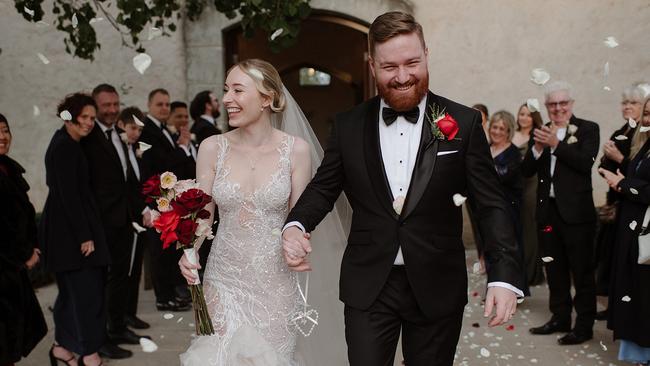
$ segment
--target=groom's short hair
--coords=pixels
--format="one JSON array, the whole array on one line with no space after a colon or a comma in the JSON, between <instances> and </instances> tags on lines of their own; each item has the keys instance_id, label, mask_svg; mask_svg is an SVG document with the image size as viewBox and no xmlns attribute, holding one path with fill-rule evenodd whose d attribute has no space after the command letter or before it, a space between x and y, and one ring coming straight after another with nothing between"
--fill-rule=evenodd
<instances>
[{"instance_id":1,"label":"groom's short hair","mask_svg":"<svg viewBox=\"0 0 650 366\"><path fill-rule=\"evenodd\" d=\"M374 57L375 47L376 45L387 41L390 39L400 35L416 33L420 39L423 47L426 48L422 27L414 18L412 15L402 12L393 11L395 12L388 12L379 16L374 20L369 29L369 34L368 38L370 55Z\"/></svg>"}]
</instances>

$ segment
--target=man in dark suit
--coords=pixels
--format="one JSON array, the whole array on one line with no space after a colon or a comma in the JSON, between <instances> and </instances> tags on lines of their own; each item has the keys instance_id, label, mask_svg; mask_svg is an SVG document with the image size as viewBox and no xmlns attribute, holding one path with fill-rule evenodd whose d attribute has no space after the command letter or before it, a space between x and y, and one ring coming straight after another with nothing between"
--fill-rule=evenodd
<instances>
[{"instance_id":1,"label":"man in dark suit","mask_svg":"<svg viewBox=\"0 0 650 366\"><path fill-rule=\"evenodd\" d=\"M138 344L140 336L128 329L125 322L126 308L123 300L127 292L128 272L133 234L132 222L133 218L130 211L127 178L131 168L126 156L126 148L115 128L119 111L119 96L115 88L107 84L99 84L91 94L97 105L97 114L95 126L88 136L81 143L89 163L90 184L98 204L111 258L108 274L106 297L108 314L107 324L109 344L105 345L100 353L111 358L122 358L131 356L133 352L114 346L121 343Z\"/></svg>"},{"instance_id":2,"label":"man in dark suit","mask_svg":"<svg viewBox=\"0 0 650 366\"><path fill-rule=\"evenodd\" d=\"M211 92L207 90L201 92L196 95L190 104L190 114L194 122L190 130L190 132L196 136L196 144L199 145L206 138L221 133L216 124L216 120L220 114L218 98Z\"/></svg>"},{"instance_id":3,"label":"man in dark suit","mask_svg":"<svg viewBox=\"0 0 650 366\"><path fill-rule=\"evenodd\" d=\"M599 150L599 128L597 124L574 116L572 110L574 102L569 83L556 81L546 85L546 106L551 122L535 131L522 166L523 175L527 176L538 175L537 215L540 240L550 293L549 308L553 315L550 321L541 326L529 329L532 334L551 334L557 332L568 332L557 341L564 346L582 343L592 338L596 309L595 265L594 260L594 238L596 226L596 216L592 194L591 170ZM571 315L574 307L577 314L575 325L571 327ZM571 281L572 277L576 293L571 299Z\"/></svg>"},{"instance_id":4,"label":"man in dark suit","mask_svg":"<svg viewBox=\"0 0 650 366\"><path fill-rule=\"evenodd\" d=\"M170 113L170 102L169 93L164 89L156 89L149 93L148 102L148 110L140 140L152 146L143 155L143 162L147 166L150 175L160 174L166 171L174 173L178 179L192 179L195 175L195 163L190 150L191 138L190 132L186 130L181 131L176 141L166 126ZM175 287L181 285L186 285L181 275L177 264L181 254L173 246L163 250L159 234L151 226L148 232L150 253L152 266L152 280L156 297L156 308L161 311L184 311L190 308L189 304L176 298ZM146 223L150 226L150 221Z\"/></svg>"},{"instance_id":5,"label":"man in dark suit","mask_svg":"<svg viewBox=\"0 0 650 366\"><path fill-rule=\"evenodd\" d=\"M428 91L427 51L421 27L410 14L392 12L379 16L371 25L369 35L370 66L376 80L379 96L337 116L321 166L290 213L282 235L285 258L292 270L309 270L308 252L312 250L306 233L313 230L332 208L340 193L344 190L353 210L352 225L341 267L340 298L345 304L345 325L350 365L392 365L401 330L405 363L410 366L452 365L461 327L464 307L467 302L467 278L464 248L462 242L462 210L451 199L457 193L465 194L475 201L477 219L485 242L484 249L488 278L485 315L489 316L496 305L496 314L489 322L490 326L500 325L509 320L516 310L516 295L522 296L521 269L517 253L515 235L482 128L480 113ZM444 121L438 120L436 110L448 113Z\"/></svg>"}]
</instances>

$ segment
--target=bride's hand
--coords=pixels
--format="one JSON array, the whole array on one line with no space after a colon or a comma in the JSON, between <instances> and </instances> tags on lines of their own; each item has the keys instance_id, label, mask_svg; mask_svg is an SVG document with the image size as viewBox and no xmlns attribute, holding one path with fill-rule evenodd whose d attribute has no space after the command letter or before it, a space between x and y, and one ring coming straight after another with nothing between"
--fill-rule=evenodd
<instances>
[{"instance_id":1,"label":"bride's hand","mask_svg":"<svg viewBox=\"0 0 650 366\"><path fill-rule=\"evenodd\" d=\"M192 272L193 268L197 270L201 268L200 264L192 264L187 260L185 253L183 255L178 263L182 274L187 281L189 285L195 284L198 279Z\"/></svg>"}]
</instances>

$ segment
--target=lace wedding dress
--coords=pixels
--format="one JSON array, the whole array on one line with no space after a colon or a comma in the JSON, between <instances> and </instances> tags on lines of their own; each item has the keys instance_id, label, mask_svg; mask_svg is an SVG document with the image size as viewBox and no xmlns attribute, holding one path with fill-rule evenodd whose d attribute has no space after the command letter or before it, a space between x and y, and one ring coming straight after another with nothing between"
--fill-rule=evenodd
<instances>
[{"instance_id":1,"label":"lace wedding dress","mask_svg":"<svg viewBox=\"0 0 650 366\"><path fill-rule=\"evenodd\" d=\"M217 136L218 150L212 194L219 211L220 222L207 263L203 283L206 300L215 330L215 335L195 337L186 353L180 356L182 366L216 365L221 366L278 366L297 365L294 355L296 344L296 330L291 324L291 318L302 306L295 273L289 270L283 258L280 231L288 214L291 189L291 152L295 137L284 134L280 145L273 152L259 156L259 161L253 161L243 152L234 150L226 136Z\"/></svg>"}]
</instances>

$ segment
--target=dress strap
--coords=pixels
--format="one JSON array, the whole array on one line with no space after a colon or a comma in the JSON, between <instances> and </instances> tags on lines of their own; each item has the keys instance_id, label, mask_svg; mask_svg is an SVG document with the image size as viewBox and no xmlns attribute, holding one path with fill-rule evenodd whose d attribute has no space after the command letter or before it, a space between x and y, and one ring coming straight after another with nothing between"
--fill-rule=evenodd
<instances>
[{"instance_id":1,"label":"dress strap","mask_svg":"<svg viewBox=\"0 0 650 366\"><path fill-rule=\"evenodd\" d=\"M215 164L215 171L218 177L223 168L223 165L225 160L225 156L227 152L228 148L228 139L222 135L217 135L217 139L218 155Z\"/></svg>"}]
</instances>

